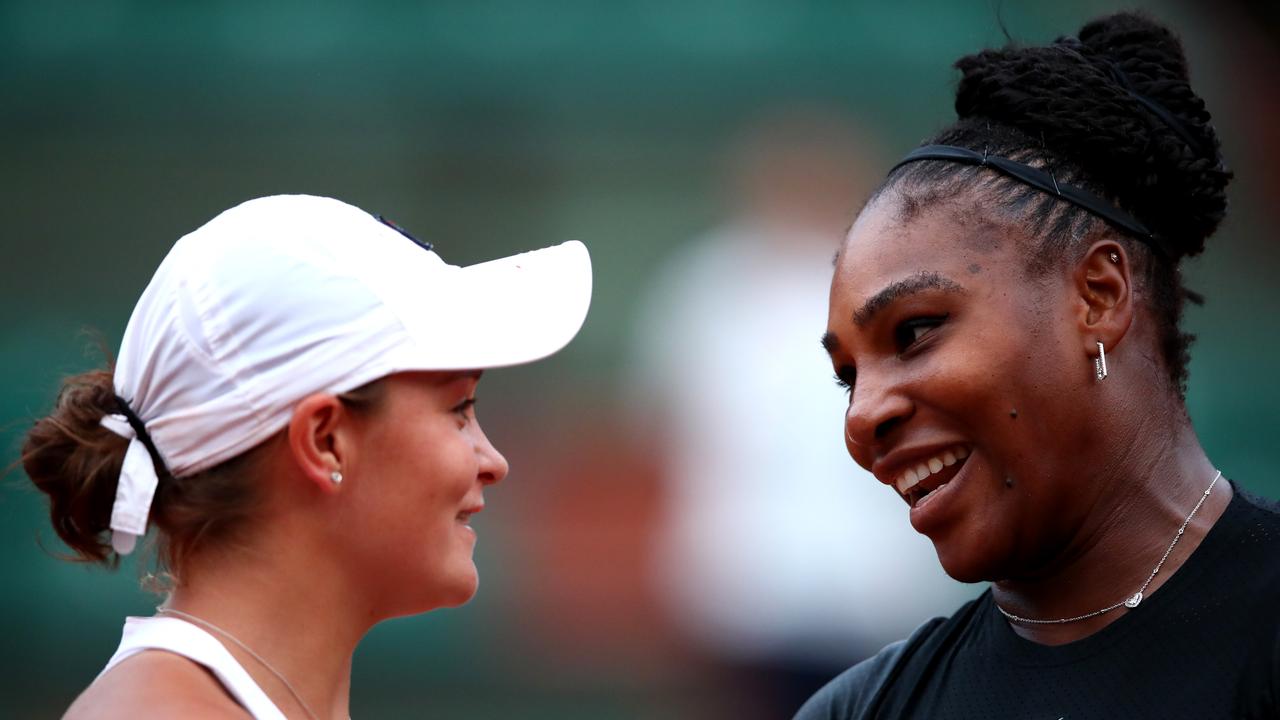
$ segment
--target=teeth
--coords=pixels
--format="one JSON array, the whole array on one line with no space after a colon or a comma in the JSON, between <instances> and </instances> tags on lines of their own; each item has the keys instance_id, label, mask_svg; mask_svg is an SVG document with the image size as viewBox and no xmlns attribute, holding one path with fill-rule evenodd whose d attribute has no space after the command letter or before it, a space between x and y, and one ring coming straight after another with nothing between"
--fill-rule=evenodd
<instances>
[{"instance_id":1,"label":"teeth","mask_svg":"<svg viewBox=\"0 0 1280 720\"><path fill-rule=\"evenodd\" d=\"M941 471L945 467L952 466L969 455L969 449L963 446L958 446L948 449L939 455L929 459L919 465L904 470L895 483L896 488L900 494L904 494L928 476Z\"/></svg>"},{"instance_id":2,"label":"teeth","mask_svg":"<svg viewBox=\"0 0 1280 720\"><path fill-rule=\"evenodd\" d=\"M904 471L895 484L899 492L904 494L920 482L923 478L917 475L914 469L908 469Z\"/></svg>"}]
</instances>

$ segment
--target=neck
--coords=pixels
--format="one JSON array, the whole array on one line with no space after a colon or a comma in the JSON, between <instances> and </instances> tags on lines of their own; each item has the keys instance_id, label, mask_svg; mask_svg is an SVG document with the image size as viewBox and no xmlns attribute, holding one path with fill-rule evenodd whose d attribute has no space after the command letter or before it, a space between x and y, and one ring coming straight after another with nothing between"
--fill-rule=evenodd
<instances>
[{"instance_id":1,"label":"neck","mask_svg":"<svg viewBox=\"0 0 1280 720\"><path fill-rule=\"evenodd\" d=\"M193 558L184 568L183 582L171 595L165 606L199 618L236 637L284 677L318 719L348 719L351 661L356 644L373 624L371 615L352 605L353 593L327 568L292 561L288 553L245 551L230 556ZM283 712L291 716L305 716L305 712L276 674L229 639L212 632ZM274 544L276 548L306 543Z\"/></svg>"},{"instance_id":2,"label":"neck","mask_svg":"<svg viewBox=\"0 0 1280 720\"><path fill-rule=\"evenodd\" d=\"M1084 615L1112 605L1133 595L1146 581L1217 473L1186 421L1159 423L1159 413L1135 412L1124 422L1105 429L1105 434L1120 441L1110 444L1107 456L1096 461L1101 470L1080 486L1094 488L1094 502L1082 524L1060 551L1034 572L993 583L994 600L1006 611L1025 618L1049 620ZM1219 480L1143 594L1145 603L1184 564L1228 505L1232 494L1229 483ZM1010 623L1017 634L1042 644L1059 645L1089 636L1125 615L1125 606L1094 617L1072 623L1041 625Z\"/></svg>"}]
</instances>

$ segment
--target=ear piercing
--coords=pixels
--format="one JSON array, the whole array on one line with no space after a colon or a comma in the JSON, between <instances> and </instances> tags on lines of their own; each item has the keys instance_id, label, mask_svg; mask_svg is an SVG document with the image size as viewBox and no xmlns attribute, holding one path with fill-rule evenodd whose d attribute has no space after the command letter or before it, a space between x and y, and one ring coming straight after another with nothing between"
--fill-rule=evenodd
<instances>
[{"instance_id":1,"label":"ear piercing","mask_svg":"<svg viewBox=\"0 0 1280 720\"><path fill-rule=\"evenodd\" d=\"M1108 373L1105 355L1105 349L1102 341L1097 341L1098 352L1098 356L1094 358L1095 374L1098 381L1102 381L1107 377Z\"/></svg>"},{"instance_id":2,"label":"ear piercing","mask_svg":"<svg viewBox=\"0 0 1280 720\"><path fill-rule=\"evenodd\" d=\"M1109 257L1110 261L1114 264L1119 264L1119 258L1118 253L1113 251L1109 253Z\"/></svg>"},{"instance_id":3,"label":"ear piercing","mask_svg":"<svg viewBox=\"0 0 1280 720\"><path fill-rule=\"evenodd\" d=\"M335 485L339 485L343 480L343 474L339 471L335 470L330 473L330 478L331 482Z\"/></svg>"}]
</instances>

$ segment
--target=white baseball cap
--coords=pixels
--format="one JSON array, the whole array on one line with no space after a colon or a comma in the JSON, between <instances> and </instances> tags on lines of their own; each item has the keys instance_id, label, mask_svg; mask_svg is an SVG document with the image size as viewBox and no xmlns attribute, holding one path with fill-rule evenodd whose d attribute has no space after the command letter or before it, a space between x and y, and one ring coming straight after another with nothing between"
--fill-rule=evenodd
<instances>
[{"instance_id":1,"label":"white baseball cap","mask_svg":"<svg viewBox=\"0 0 1280 720\"><path fill-rule=\"evenodd\" d=\"M556 352L575 336L585 319L592 289L591 263L585 246L576 241L463 268L445 263L435 252L392 224L339 200L303 195L282 195L251 200L226 211L174 244L137 303L124 334L114 373L114 387L126 406L101 423L129 440L112 514L113 546L120 555L131 552L138 536L143 536L158 475L147 441L174 477L200 472L251 449L286 426L296 402L316 392L343 393L390 374L405 371L482 369L531 362Z\"/></svg>"}]
</instances>

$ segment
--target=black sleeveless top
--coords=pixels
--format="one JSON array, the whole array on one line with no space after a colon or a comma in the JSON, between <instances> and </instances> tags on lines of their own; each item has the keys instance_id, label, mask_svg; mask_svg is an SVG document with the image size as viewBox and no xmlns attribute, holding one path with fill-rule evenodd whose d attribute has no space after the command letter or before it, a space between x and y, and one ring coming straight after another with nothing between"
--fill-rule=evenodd
<instances>
[{"instance_id":1,"label":"black sleeveless top","mask_svg":"<svg viewBox=\"0 0 1280 720\"><path fill-rule=\"evenodd\" d=\"M998 611L989 590L947 619L937 618L921 626L906 640L890 645L875 656L843 673L808 701L796 716L797 720L836 718L962 720L972 719L1081 720L1088 718L1136 718L1214 720L1221 718L1280 719L1280 506L1237 489L1227 509L1186 562L1150 599L1095 634L1067 645L1045 646L1018 637Z\"/></svg>"}]
</instances>

